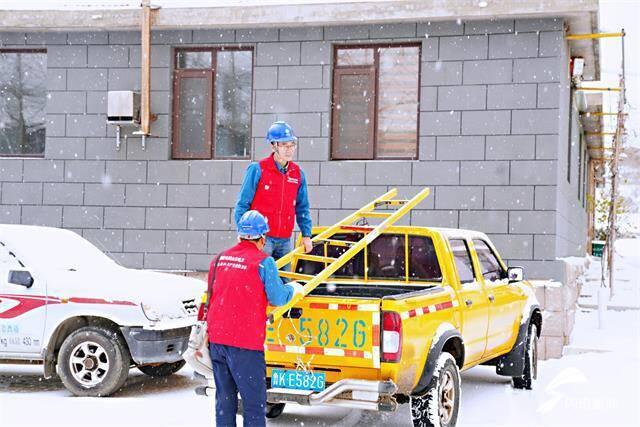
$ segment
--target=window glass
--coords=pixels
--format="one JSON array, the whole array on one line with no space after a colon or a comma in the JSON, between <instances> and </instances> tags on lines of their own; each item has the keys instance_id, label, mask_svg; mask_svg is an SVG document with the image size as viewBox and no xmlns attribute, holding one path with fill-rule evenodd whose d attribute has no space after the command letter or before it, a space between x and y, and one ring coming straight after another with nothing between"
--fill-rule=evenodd
<instances>
[{"instance_id":1,"label":"window glass","mask_svg":"<svg viewBox=\"0 0 640 427\"><path fill-rule=\"evenodd\" d=\"M433 243L432 239L428 237L416 236L409 236L409 281L416 281L424 280L429 281L442 281L442 275Z\"/></svg>"},{"instance_id":2,"label":"window glass","mask_svg":"<svg viewBox=\"0 0 640 427\"><path fill-rule=\"evenodd\" d=\"M14 52L0 50L0 155L25 155L40 156L44 154L45 140L46 71L47 67L45 52Z\"/></svg>"},{"instance_id":3,"label":"window glass","mask_svg":"<svg viewBox=\"0 0 640 427\"><path fill-rule=\"evenodd\" d=\"M369 74L337 74L337 84L339 88L339 103L335 106L338 125L336 135L336 141L340 141L334 148L333 154L334 158L349 159L362 159L371 157L370 130L373 118L369 116L372 110L371 105L374 101L372 90L372 81L373 75Z\"/></svg>"},{"instance_id":4,"label":"window glass","mask_svg":"<svg viewBox=\"0 0 640 427\"><path fill-rule=\"evenodd\" d=\"M379 77L376 154L378 158L389 157L417 157L418 97L419 60L419 47L399 47L394 48L380 49L379 56L380 60L378 73Z\"/></svg>"},{"instance_id":5,"label":"window glass","mask_svg":"<svg viewBox=\"0 0 640 427\"><path fill-rule=\"evenodd\" d=\"M450 239L449 242L452 250L455 263L461 283L469 283L475 280L474 270L469 250L466 242L462 239Z\"/></svg>"},{"instance_id":6,"label":"window glass","mask_svg":"<svg viewBox=\"0 0 640 427\"><path fill-rule=\"evenodd\" d=\"M342 66L354 66L373 65L374 59L374 48L365 48L363 49L353 48L351 49L339 49L337 52L337 65Z\"/></svg>"},{"instance_id":7,"label":"window glass","mask_svg":"<svg viewBox=\"0 0 640 427\"><path fill-rule=\"evenodd\" d=\"M177 51L177 64L178 68L183 69L212 69L212 51Z\"/></svg>"},{"instance_id":8,"label":"window glass","mask_svg":"<svg viewBox=\"0 0 640 427\"><path fill-rule=\"evenodd\" d=\"M199 154L206 157L208 153L203 153L203 144L207 139L207 121L206 116L207 100L209 97L208 77L187 77L180 79L179 104L179 114L180 120L176 123L179 127L180 151L185 155Z\"/></svg>"},{"instance_id":9,"label":"window glass","mask_svg":"<svg viewBox=\"0 0 640 427\"><path fill-rule=\"evenodd\" d=\"M482 274L485 279L490 281L499 280L507 276L503 270L496 256L485 242L481 240L473 240L474 247L480 264Z\"/></svg>"},{"instance_id":10,"label":"window glass","mask_svg":"<svg viewBox=\"0 0 640 427\"><path fill-rule=\"evenodd\" d=\"M386 234L378 237L368 245L368 279L399 279L404 280L406 276L405 263L405 239L404 235L387 235Z\"/></svg>"},{"instance_id":11,"label":"window glass","mask_svg":"<svg viewBox=\"0 0 640 427\"><path fill-rule=\"evenodd\" d=\"M215 86L216 98L215 131L215 157L219 158L238 157L249 157L251 145L250 127L251 117L252 83L252 51L218 51L217 56L216 82Z\"/></svg>"}]
</instances>

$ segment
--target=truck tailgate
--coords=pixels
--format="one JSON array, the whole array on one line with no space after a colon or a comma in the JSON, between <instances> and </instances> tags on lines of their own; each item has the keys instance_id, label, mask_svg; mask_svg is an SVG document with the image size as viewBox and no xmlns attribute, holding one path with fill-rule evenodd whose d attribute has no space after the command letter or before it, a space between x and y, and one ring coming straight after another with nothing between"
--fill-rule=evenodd
<instances>
[{"instance_id":1,"label":"truck tailgate","mask_svg":"<svg viewBox=\"0 0 640 427\"><path fill-rule=\"evenodd\" d=\"M268 327L265 340L266 360L268 365L280 364L284 366L294 366L299 363L309 365L329 367L380 368L380 298L341 298L318 296L307 296L289 311L288 317L284 317Z\"/></svg>"}]
</instances>

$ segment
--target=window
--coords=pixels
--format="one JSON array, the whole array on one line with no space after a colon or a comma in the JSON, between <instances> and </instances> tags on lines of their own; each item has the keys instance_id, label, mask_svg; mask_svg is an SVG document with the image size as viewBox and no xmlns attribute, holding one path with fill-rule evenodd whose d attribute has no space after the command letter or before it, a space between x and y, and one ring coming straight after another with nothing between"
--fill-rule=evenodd
<instances>
[{"instance_id":1,"label":"window","mask_svg":"<svg viewBox=\"0 0 640 427\"><path fill-rule=\"evenodd\" d=\"M252 69L253 53L252 49L218 48L200 48L196 49L179 49L175 51L175 66L173 88L173 140L172 147L173 159L241 159L250 157L251 143Z\"/></svg>"},{"instance_id":2,"label":"window","mask_svg":"<svg viewBox=\"0 0 640 427\"><path fill-rule=\"evenodd\" d=\"M367 254L367 279L376 280L407 280L406 264L407 257L406 238L404 234L385 234L378 237L366 248ZM410 236L408 252L409 260L409 281L442 281L442 275L432 240L428 237ZM337 278L364 278L364 251L362 251L337 271L332 277ZM324 268L323 264L311 261L301 260L296 266L296 273L313 275L317 274ZM336 234L330 239L344 241L357 241L363 238L362 233L350 233L348 234ZM342 247L328 245L326 256L337 258L350 248ZM324 256L324 246L318 245L312 250L311 255Z\"/></svg>"},{"instance_id":3,"label":"window","mask_svg":"<svg viewBox=\"0 0 640 427\"><path fill-rule=\"evenodd\" d=\"M377 46L341 46L335 48L333 83L333 103L331 156L333 160L350 159L416 159L418 151L418 114L420 59L420 45L379 45Z\"/></svg>"},{"instance_id":4,"label":"window","mask_svg":"<svg viewBox=\"0 0 640 427\"><path fill-rule=\"evenodd\" d=\"M469 250L466 241L462 239L450 239L449 242L452 250L457 271L458 271L459 278L462 284L475 282L475 274Z\"/></svg>"},{"instance_id":5,"label":"window","mask_svg":"<svg viewBox=\"0 0 640 427\"><path fill-rule=\"evenodd\" d=\"M480 264L482 274L485 280L493 281L502 279L506 277L506 274L497 258L489 246L483 240L473 240L474 247Z\"/></svg>"},{"instance_id":6,"label":"window","mask_svg":"<svg viewBox=\"0 0 640 427\"><path fill-rule=\"evenodd\" d=\"M404 279L406 277L405 262L405 235L383 235L378 237L368 245L368 270L367 275L369 279L390 279L397 280L400 278Z\"/></svg>"},{"instance_id":7,"label":"window","mask_svg":"<svg viewBox=\"0 0 640 427\"><path fill-rule=\"evenodd\" d=\"M27 156L40 157L44 156L45 140L46 72L46 50L28 50L0 49L0 156Z\"/></svg>"},{"instance_id":8,"label":"window","mask_svg":"<svg viewBox=\"0 0 640 427\"><path fill-rule=\"evenodd\" d=\"M428 237L410 236L409 239L409 281L442 281L442 276L441 271L432 239Z\"/></svg>"}]
</instances>

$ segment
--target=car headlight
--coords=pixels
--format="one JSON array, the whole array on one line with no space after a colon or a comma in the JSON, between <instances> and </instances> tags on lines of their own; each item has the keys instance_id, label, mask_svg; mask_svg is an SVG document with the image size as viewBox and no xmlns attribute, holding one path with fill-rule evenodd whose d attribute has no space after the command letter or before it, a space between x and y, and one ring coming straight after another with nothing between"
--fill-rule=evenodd
<instances>
[{"instance_id":1,"label":"car headlight","mask_svg":"<svg viewBox=\"0 0 640 427\"><path fill-rule=\"evenodd\" d=\"M161 318L161 313L156 310L152 307L147 304L143 303L141 303L141 308L146 318L151 321L159 321Z\"/></svg>"}]
</instances>

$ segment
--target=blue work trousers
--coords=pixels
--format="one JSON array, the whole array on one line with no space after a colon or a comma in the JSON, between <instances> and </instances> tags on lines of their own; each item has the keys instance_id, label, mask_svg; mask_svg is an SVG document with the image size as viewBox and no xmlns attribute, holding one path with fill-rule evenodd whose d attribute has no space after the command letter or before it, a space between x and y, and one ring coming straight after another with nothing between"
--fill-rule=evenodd
<instances>
[{"instance_id":1,"label":"blue work trousers","mask_svg":"<svg viewBox=\"0 0 640 427\"><path fill-rule=\"evenodd\" d=\"M238 408L238 391L242 400L243 408L243 426L248 427L261 427L266 425L266 365L263 351L249 350L225 345L210 343L210 351L216 389L215 404L216 427L236 427L236 415Z\"/></svg>"}]
</instances>

